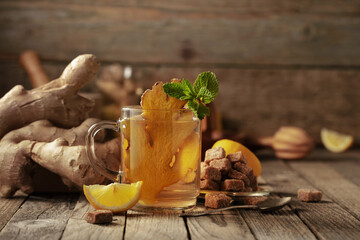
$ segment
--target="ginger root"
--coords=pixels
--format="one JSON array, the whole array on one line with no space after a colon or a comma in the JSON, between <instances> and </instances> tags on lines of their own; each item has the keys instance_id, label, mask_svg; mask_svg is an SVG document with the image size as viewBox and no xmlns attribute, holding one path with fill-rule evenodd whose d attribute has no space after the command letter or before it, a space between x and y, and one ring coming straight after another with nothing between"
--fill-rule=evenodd
<instances>
[{"instance_id":1,"label":"ginger root","mask_svg":"<svg viewBox=\"0 0 360 240\"><path fill-rule=\"evenodd\" d=\"M19 189L27 193L33 192L32 177L32 172L36 163L56 174L62 177L65 184L70 187L74 186L80 188L84 184L89 184L100 183L104 181L104 177L95 172L88 161L84 144L86 134L88 129L97 120L93 119L88 119L77 127L69 129L63 129L55 127L47 120L39 120L24 127L13 131L4 136L0 143L0 148L7 150L0 152L1 169L0 167L0 191L2 195L7 197L11 196ZM118 139L116 138L103 144L96 145L97 155L109 168L114 169L118 168L120 159L119 157L120 153Z\"/></svg>"},{"instance_id":2,"label":"ginger root","mask_svg":"<svg viewBox=\"0 0 360 240\"><path fill-rule=\"evenodd\" d=\"M37 88L30 90L25 90L23 86L17 85L0 99L0 138L4 136L7 132L38 120L45 119L49 120L53 123L58 126L67 128L79 125L86 117L93 106L93 102L77 94L81 87L91 80L98 71L99 64L95 56L87 53L76 58L67 66L62 74L59 78Z\"/></svg>"},{"instance_id":3,"label":"ginger root","mask_svg":"<svg viewBox=\"0 0 360 240\"><path fill-rule=\"evenodd\" d=\"M19 189L26 193L31 193L33 189L32 179L33 171L37 164L61 176L63 181L66 185L80 187L84 184L102 183L105 178L95 172L88 161L84 143L88 128L97 121L93 119L86 119L93 106L93 102L79 95L80 88L94 77L98 70L99 64L95 56L88 54L79 56L70 63L59 78L37 88L28 91L21 86L16 86L0 99L0 155L0 191L3 196L7 197L11 196ZM108 168L115 169L119 168L120 152L118 138L96 146L97 156L106 163Z\"/></svg>"}]
</instances>

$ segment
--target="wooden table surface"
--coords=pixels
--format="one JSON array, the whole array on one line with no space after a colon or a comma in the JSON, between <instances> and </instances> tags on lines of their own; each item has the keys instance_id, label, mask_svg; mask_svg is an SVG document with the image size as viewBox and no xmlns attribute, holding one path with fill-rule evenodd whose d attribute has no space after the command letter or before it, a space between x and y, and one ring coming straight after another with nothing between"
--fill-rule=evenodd
<instances>
[{"instance_id":1,"label":"wooden table surface","mask_svg":"<svg viewBox=\"0 0 360 240\"><path fill-rule=\"evenodd\" d=\"M270 190L273 196L289 196L293 198L291 204L276 212L270 213L262 213L255 210L233 210L213 215L194 218L185 218L179 217L175 214L145 214L129 211L123 215L115 216L113 223L106 225L96 225L87 223L83 218L86 212L92 209L82 194L32 194L28 196L20 195L10 199L0 198L0 239L138 239L285 239L360 239L360 150L354 150L341 154L332 154L324 150L316 150L308 159L299 161L284 161L276 159L268 152L257 153L263 164L263 173L260 179L263 188ZM319 203L306 203L297 201L296 194L298 188L314 188L323 191L323 200Z\"/></svg>"}]
</instances>

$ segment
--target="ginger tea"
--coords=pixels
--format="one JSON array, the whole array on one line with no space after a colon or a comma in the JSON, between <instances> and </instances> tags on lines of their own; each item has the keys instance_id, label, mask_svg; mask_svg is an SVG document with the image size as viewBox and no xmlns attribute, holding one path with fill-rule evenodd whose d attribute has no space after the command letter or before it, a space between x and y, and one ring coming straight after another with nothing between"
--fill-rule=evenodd
<instances>
[{"instance_id":1,"label":"ginger tea","mask_svg":"<svg viewBox=\"0 0 360 240\"><path fill-rule=\"evenodd\" d=\"M138 109L130 114L121 113L126 116L119 123L121 129L122 139L122 181L131 183L132 182L143 181L141 196L136 208L140 210L183 209L191 207L196 205L196 199L199 194L201 146L201 139L200 122L190 110L186 109L171 111L142 110Z\"/></svg>"}]
</instances>

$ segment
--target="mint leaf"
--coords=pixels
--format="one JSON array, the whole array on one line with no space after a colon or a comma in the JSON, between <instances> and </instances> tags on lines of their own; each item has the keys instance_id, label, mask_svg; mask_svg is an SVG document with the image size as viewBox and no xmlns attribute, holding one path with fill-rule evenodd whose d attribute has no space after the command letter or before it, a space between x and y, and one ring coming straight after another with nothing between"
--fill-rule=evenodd
<instances>
[{"instance_id":1,"label":"mint leaf","mask_svg":"<svg viewBox=\"0 0 360 240\"><path fill-rule=\"evenodd\" d=\"M193 99L191 100L189 100L187 104L190 110L192 110L199 119L203 119L205 116L209 116L210 114L210 109L202 104L202 103L197 102L197 100Z\"/></svg>"},{"instance_id":2,"label":"mint leaf","mask_svg":"<svg viewBox=\"0 0 360 240\"><path fill-rule=\"evenodd\" d=\"M178 99L183 100L191 100L195 98L193 96L185 95L181 97Z\"/></svg>"},{"instance_id":3,"label":"mint leaf","mask_svg":"<svg viewBox=\"0 0 360 240\"><path fill-rule=\"evenodd\" d=\"M204 115L209 116L210 114L210 109L202 104L203 103L199 103L198 111L197 112L197 117L200 119L202 119L206 116Z\"/></svg>"},{"instance_id":4,"label":"mint leaf","mask_svg":"<svg viewBox=\"0 0 360 240\"><path fill-rule=\"evenodd\" d=\"M218 93L219 89L218 85L218 81L214 73L210 72L204 72L199 74L193 86L191 84L187 79L183 79L180 83L167 83L163 85L165 93L172 97L177 98L181 100L186 100L188 108L192 110L196 116L200 119L210 115L210 109L204 104L208 104L214 100Z\"/></svg>"},{"instance_id":5,"label":"mint leaf","mask_svg":"<svg viewBox=\"0 0 360 240\"><path fill-rule=\"evenodd\" d=\"M194 84L194 89L197 94L198 94L201 88L204 87L208 89L213 95L215 98L218 93L218 81L214 73L212 72L204 72L200 74L199 74Z\"/></svg>"},{"instance_id":6,"label":"mint leaf","mask_svg":"<svg viewBox=\"0 0 360 240\"><path fill-rule=\"evenodd\" d=\"M183 79L182 82L181 82L185 90L186 89L191 95L195 96L196 95L194 89L192 85L187 79Z\"/></svg>"},{"instance_id":7,"label":"mint leaf","mask_svg":"<svg viewBox=\"0 0 360 240\"><path fill-rule=\"evenodd\" d=\"M166 94L172 97L180 99L181 98L185 96L186 96L185 91L186 90L182 84L180 83L165 83L163 86L163 88Z\"/></svg>"},{"instance_id":8,"label":"mint leaf","mask_svg":"<svg viewBox=\"0 0 360 240\"><path fill-rule=\"evenodd\" d=\"M198 118L197 110L198 112L199 103L194 99L192 99L188 101L187 104L188 108L193 111L196 115Z\"/></svg>"},{"instance_id":9,"label":"mint leaf","mask_svg":"<svg viewBox=\"0 0 360 240\"><path fill-rule=\"evenodd\" d=\"M213 101L215 97L213 95L207 88L203 87L201 87L199 92L198 93L196 97L198 99L202 102L206 104L207 104Z\"/></svg>"}]
</instances>

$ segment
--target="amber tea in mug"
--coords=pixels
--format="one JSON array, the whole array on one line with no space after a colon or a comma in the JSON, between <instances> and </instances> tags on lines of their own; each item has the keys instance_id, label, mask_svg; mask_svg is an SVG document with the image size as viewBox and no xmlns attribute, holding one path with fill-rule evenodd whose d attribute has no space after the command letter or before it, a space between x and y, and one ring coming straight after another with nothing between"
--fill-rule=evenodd
<instances>
[{"instance_id":1,"label":"amber tea in mug","mask_svg":"<svg viewBox=\"0 0 360 240\"><path fill-rule=\"evenodd\" d=\"M121 115L117 122L105 121L94 124L89 130L87 138L87 150L89 159L97 171L114 181L120 181L124 183L131 183L139 181L143 181L142 189L140 198L134 209L147 211L150 210L181 210L190 208L196 205L196 199L199 194L201 145L201 141L200 120L188 109L166 110L145 110L138 106L126 107L121 109ZM120 171L116 172L105 168L96 157L95 153L94 136L102 129L111 129L120 133L121 137L121 162Z\"/></svg>"}]
</instances>

